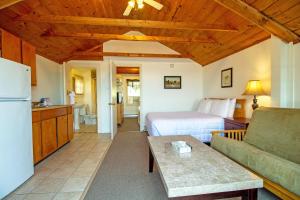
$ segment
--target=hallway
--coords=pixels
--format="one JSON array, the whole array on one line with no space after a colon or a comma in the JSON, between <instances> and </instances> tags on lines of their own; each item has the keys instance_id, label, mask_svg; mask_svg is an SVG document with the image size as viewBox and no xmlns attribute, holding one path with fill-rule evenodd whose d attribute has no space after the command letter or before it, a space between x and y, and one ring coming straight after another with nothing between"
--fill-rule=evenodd
<instances>
[{"instance_id":1,"label":"hallway","mask_svg":"<svg viewBox=\"0 0 300 200\"><path fill-rule=\"evenodd\" d=\"M137 117L135 118L124 118L124 120L123 124L119 127L118 128L118 132L127 132L125 131L131 132L136 131L140 131L139 122L138 124L138 119Z\"/></svg>"}]
</instances>

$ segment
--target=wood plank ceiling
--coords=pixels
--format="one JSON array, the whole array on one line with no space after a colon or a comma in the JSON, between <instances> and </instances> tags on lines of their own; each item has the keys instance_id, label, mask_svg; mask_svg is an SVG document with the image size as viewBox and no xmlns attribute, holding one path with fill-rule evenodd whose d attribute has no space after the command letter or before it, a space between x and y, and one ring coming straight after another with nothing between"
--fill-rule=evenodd
<instances>
[{"instance_id":1,"label":"wood plank ceiling","mask_svg":"<svg viewBox=\"0 0 300 200\"><path fill-rule=\"evenodd\" d=\"M97 37L92 38L80 37L52 37L49 33L80 34L89 34L93 33L102 34L106 37L119 35L131 31L139 31L148 36L154 36L180 38L187 41L183 43L168 41L160 41L165 45L184 55L187 55L200 64L205 65L232 54L264 40L270 37L270 33L245 18L220 4L211 0L156 0L164 5L162 10L158 11L147 5L140 11L134 10L129 17L124 17L122 14L127 5L128 0L62 0L25 0L9 7L0 10L0 27L17 35L36 46L39 54L55 61L61 62L66 60L79 51L84 51L102 43L107 40ZM197 30L193 29L184 29L137 27L92 25L84 24L39 22L32 20L25 20L28 16L32 19L41 16L48 16L46 15L73 16L145 20L163 21L172 22L187 22L201 24L204 26L217 25L220 27L229 27L234 31ZM273 20L294 33L298 36L300 35L300 0L242 0L246 3L259 11L267 17ZM215 41L213 42L190 42L198 38L205 39Z\"/></svg>"}]
</instances>

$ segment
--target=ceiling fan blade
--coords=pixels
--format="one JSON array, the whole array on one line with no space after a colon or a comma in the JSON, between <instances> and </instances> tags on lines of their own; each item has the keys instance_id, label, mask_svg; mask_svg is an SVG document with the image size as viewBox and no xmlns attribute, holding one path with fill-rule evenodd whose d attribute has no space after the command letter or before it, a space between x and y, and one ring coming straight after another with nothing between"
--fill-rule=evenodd
<instances>
[{"instance_id":1,"label":"ceiling fan blade","mask_svg":"<svg viewBox=\"0 0 300 200\"><path fill-rule=\"evenodd\" d=\"M163 6L163 5L153 0L144 0L145 3L157 9L157 10L161 10Z\"/></svg>"},{"instance_id":2,"label":"ceiling fan blade","mask_svg":"<svg viewBox=\"0 0 300 200\"><path fill-rule=\"evenodd\" d=\"M129 16L130 13L132 9L133 8L129 5L128 5L125 10L123 14L123 16Z\"/></svg>"}]
</instances>

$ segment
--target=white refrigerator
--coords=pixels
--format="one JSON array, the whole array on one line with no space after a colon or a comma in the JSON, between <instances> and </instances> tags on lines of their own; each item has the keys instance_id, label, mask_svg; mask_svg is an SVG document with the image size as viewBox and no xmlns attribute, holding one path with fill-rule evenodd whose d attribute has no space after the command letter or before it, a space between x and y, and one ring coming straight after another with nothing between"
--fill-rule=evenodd
<instances>
[{"instance_id":1,"label":"white refrigerator","mask_svg":"<svg viewBox=\"0 0 300 200\"><path fill-rule=\"evenodd\" d=\"M0 59L0 200L14 190L32 176L34 172L32 142L32 126L31 93L31 72L29 67L24 65L1 58Z\"/></svg>"}]
</instances>

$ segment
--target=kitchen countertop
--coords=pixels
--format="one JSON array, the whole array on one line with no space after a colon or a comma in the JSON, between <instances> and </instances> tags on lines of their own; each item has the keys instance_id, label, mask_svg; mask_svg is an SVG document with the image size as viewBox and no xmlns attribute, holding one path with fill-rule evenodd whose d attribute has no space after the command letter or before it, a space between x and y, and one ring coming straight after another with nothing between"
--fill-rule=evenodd
<instances>
[{"instance_id":1,"label":"kitchen countertop","mask_svg":"<svg viewBox=\"0 0 300 200\"><path fill-rule=\"evenodd\" d=\"M54 105L52 106L44 107L40 107L32 108L33 113L35 111L41 111L45 110L56 109L60 108L69 107L73 105Z\"/></svg>"}]
</instances>

